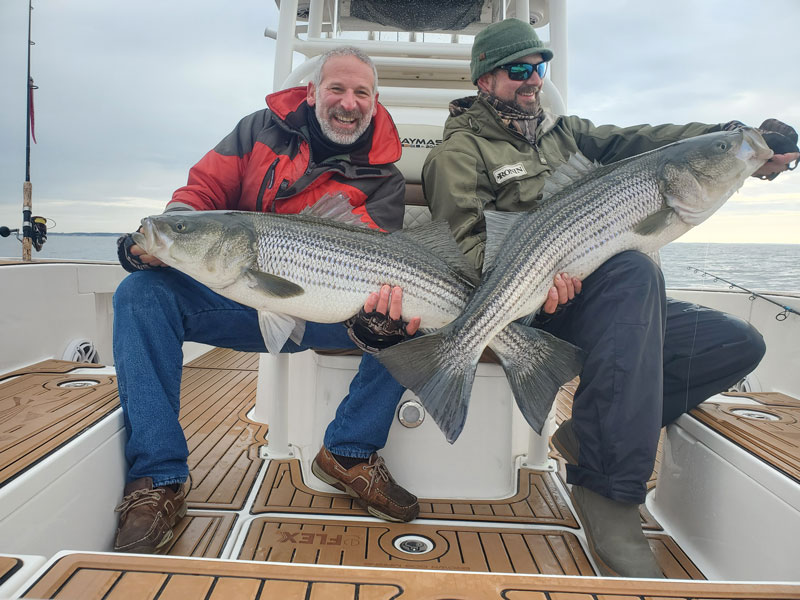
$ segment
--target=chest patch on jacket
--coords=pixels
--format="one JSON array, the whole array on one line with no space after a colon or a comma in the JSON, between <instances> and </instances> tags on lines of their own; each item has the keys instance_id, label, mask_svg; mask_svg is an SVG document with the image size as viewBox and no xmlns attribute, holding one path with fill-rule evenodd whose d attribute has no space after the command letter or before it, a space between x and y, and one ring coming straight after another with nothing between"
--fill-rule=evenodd
<instances>
[{"instance_id":1,"label":"chest patch on jacket","mask_svg":"<svg viewBox=\"0 0 800 600\"><path fill-rule=\"evenodd\" d=\"M514 164L501 166L493 171L493 175L497 184L501 184L507 180L520 177L526 175L527 171L522 163L519 162Z\"/></svg>"}]
</instances>

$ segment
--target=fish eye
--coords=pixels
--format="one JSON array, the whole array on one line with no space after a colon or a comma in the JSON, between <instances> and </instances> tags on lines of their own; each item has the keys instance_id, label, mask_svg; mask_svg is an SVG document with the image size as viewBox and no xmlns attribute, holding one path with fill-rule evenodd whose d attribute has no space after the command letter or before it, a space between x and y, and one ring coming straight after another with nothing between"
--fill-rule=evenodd
<instances>
[{"instance_id":1,"label":"fish eye","mask_svg":"<svg viewBox=\"0 0 800 600\"><path fill-rule=\"evenodd\" d=\"M729 147L729 146L726 142L722 141L721 141L719 142L718 143L718 148L722 151L726 151Z\"/></svg>"},{"instance_id":2,"label":"fish eye","mask_svg":"<svg viewBox=\"0 0 800 600\"><path fill-rule=\"evenodd\" d=\"M184 222L180 221L175 224L175 229L177 232L181 232L187 230L187 226Z\"/></svg>"}]
</instances>

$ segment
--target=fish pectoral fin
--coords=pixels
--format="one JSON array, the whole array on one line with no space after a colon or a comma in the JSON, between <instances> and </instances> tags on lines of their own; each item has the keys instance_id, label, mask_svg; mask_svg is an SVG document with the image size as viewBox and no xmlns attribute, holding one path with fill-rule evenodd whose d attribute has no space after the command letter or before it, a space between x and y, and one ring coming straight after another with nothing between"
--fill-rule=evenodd
<instances>
[{"instance_id":1,"label":"fish pectoral fin","mask_svg":"<svg viewBox=\"0 0 800 600\"><path fill-rule=\"evenodd\" d=\"M343 192L338 192L334 194L327 193L317 200L313 205L305 207L299 214L332 220L341 223L366 228L370 226L362 220L360 215L353 212L355 207L350 203L349 196Z\"/></svg>"},{"instance_id":2,"label":"fish pectoral fin","mask_svg":"<svg viewBox=\"0 0 800 600\"><path fill-rule=\"evenodd\" d=\"M258 316L259 326L267 349L271 354L276 355L280 353L286 341L290 338L297 343L296 337L299 326L304 332L305 322L301 320L299 324L296 319L286 314L267 311L258 311Z\"/></svg>"},{"instance_id":3,"label":"fish pectoral fin","mask_svg":"<svg viewBox=\"0 0 800 600\"><path fill-rule=\"evenodd\" d=\"M304 289L300 286L296 284L278 276L266 273L253 269L249 269L244 273L249 287L256 289L270 296L282 298L286 298L298 296L304 293Z\"/></svg>"},{"instance_id":4,"label":"fish pectoral fin","mask_svg":"<svg viewBox=\"0 0 800 600\"><path fill-rule=\"evenodd\" d=\"M299 345L300 345L304 336L306 327L306 322L305 320L294 317L295 325L290 335L290 340Z\"/></svg>"},{"instance_id":5,"label":"fish pectoral fin","mask_svg":"<svg viewBox=\"0 0 800 600\"><path fill-rule=\"evenodd\" d=\"M664 208L647 217L635 226L634 233L645 236L654 235L659 233L671 224L676 215L672 208Z\"/></svg>"}]
</instances>

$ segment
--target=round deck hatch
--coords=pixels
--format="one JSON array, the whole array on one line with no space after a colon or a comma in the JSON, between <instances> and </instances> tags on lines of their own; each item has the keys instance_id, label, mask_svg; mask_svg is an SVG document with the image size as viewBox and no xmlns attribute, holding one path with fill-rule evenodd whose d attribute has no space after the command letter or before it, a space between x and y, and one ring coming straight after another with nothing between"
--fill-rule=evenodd
<instances>
[{"instance_id":1,"label":"round deck hatch","mask_svg":"<svg viewBox=\"0 0 800 600\"><path fill-rule=\"evenodd\" d=\"M87 379L85 380L71 380L62 382L58 384L58 387L63 388L79 388L90 387L94 386L99 385L100 381Z\"/></svg>"},{"instance_id":2,"label":"round deck hatch","mask_svg":"<svg viewBox=\"0 0 800 600\"><path fill-rule=\"evenodd\" d=\"M753 409L743 408L730 409L730 413L737 416L749 419L765 421L779 421L781 420L779 416L769 413Z\"/></svg>"},{"instance_id":3,"label":"round deck hatch","mask_svg":"<svg viewBox=\"0 0 800 600\"><path fill-rule=\"evenodd\" d=\"M395 539L393 544L396 549L404 553L418 555L430 552L434 547L433 541L425 537L416 535L403 535Z\"/></svg>"}]
</instances>

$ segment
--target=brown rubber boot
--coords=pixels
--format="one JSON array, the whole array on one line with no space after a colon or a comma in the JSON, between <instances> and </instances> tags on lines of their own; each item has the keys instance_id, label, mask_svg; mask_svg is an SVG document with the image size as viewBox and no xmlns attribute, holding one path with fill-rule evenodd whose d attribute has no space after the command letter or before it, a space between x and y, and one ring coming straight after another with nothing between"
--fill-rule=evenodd
<instances>
[{"instance_id":1,"label":"brown rubber boot","mask_svg":"<svg viewBox=\"0 0 800 600\"><path fill-rule=\"evenodd\" d=\"M637 504L627 504L610 499L581 486L573 486L572 493L573 503L583 527L591 553L602 575L611 576L649 578L663 578L664 576L643 533Z\"/></svg>"},{"instance_id":2,"label":"brown rubber boot","mask_svg":"<svg viewBox=\"0 0 800 600\"><path fill-rule=\"evenodd\" d=\"M122 502L114 510L120 513L119 522L113 549L118 552L145 553L152 553L169 542L173 536L172 528L186 514L187 508L184 488L184 484L180 484L176 492L169 487L153 487L150 477L135 480L126 485Z\"/></svg>"},{"instance_id":3,"label":"brown rubber boot","mask_svg":"<svg viewBox=\"0 0 800 600\"><path fill-rule=\"evenodd\" d=\"M311 468L314 475L324 482L357 498L370 514L384 520L398 522L409 522L419 515L419 506L417 498L395 482L381 457L374 453L366 461L347 469L340 465L326 448L322 447L313 462Z\"/></svg>"}]
</instances>

